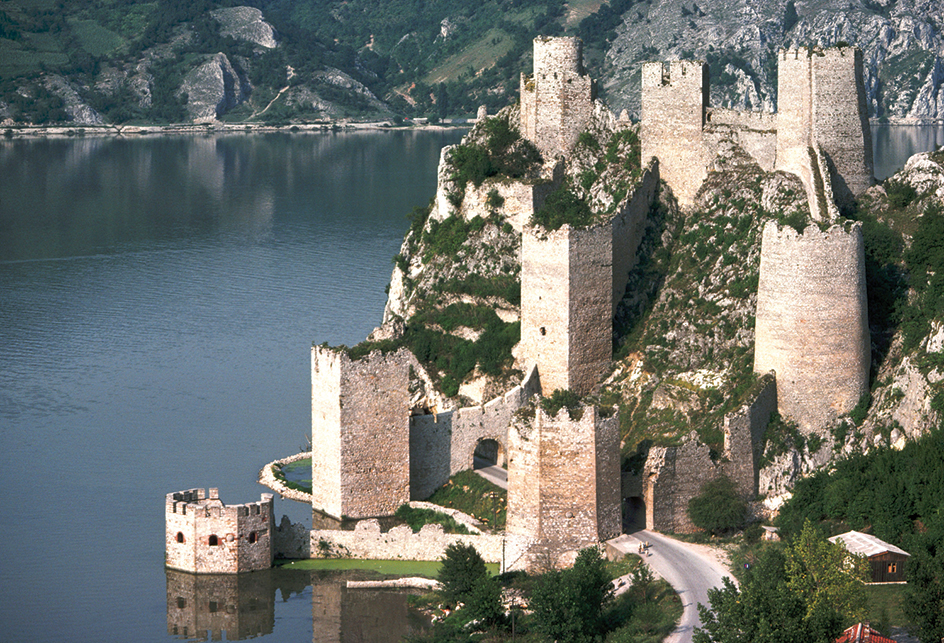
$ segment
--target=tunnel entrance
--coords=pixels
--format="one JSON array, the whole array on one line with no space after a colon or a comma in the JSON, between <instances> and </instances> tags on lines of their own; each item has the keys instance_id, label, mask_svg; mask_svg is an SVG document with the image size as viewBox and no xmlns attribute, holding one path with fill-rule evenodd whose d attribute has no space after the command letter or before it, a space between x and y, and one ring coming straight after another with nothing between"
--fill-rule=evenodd
<instances>
[{"instance_id":1,"label":"tunnel entrance","mask_svg":"<svg viewBox=\"0 0 944 643\"><path fill-rule=\"evenodd\" d=\"M493 439L484 439L479 441L475 448L473 455L473 469L480 469L496 465L503 464L503 455L501 446L499 442Z\"/></svg>"},{"instance_id":2,"label":"tunnel entrance","mask_svg":"<svg viewBox=\"0 0 944 643\"><path fill-rule=\"evenodd\" d=\"M624 533L630 533L646 529L646 507L644 499L639 496L633 496L624 499L623 528Z\"/></svg>"}]
</instances>

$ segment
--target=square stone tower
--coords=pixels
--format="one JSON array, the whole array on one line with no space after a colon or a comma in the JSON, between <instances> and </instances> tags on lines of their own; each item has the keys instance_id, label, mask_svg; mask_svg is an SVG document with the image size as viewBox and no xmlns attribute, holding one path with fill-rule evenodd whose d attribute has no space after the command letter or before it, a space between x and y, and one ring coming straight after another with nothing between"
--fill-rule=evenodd
<instances>
[{"instance_id":1,"label":"square stone tower","mask_svg":"<svg viewBox=\"0 0 944 643\"><path fill-rule=\"evenodd\" d=\"M534 419L512 426L509 432L508 533L526 538L533 543L532 554L543 550L556 557L616 536L621 530L619 430L616 416L603 418L594 406L586 406L579 409L580 419L571 419L568 409L561 409L555 417L547 416L539 406Z\"/></svg>"},{"instance_id":2,"label":"square stone tower","mask_svg":"<svg viewBox=\"0 0 944 643\"><path fill-rule=\"evenodd\" d=\"M611 225L602 225L580 230L566 226L554 231L530 227L525 229L522 238L521 356L528 365L537 365L543 393L547 395L557 389L569 389L581 395L588 393L604 377L612 358L613 241Z\"/></svg>"},{"instance_id":3,"label":"square stone tower","mask_svg":"<svg viewBox=\"0 0 944 643\"><path fill-rule=\"evenodd\" d=\"M352 360L345 350L314 345L311 356L312 388L312 506L334 517L362 518L393 514L400 505L410 500L410 400L408 391L410 356L406 349L386 354L376 350L364 358Z\"/></svg>"},{"instance_id":4,"label":"square stone tower","mask_svg":"<svg viewBox=\"0 0 944 643\"><path fill-rule=\"evenodd\" d=\"M695 193L707 176L707 154L703 136L709 93L708 66L702 61L673 61L665 64L658 62L644 64L642 69L641 124L640 138L642 162L646 164L654 156L658 158L660 177L668 183L682 206L692 206Z\"/></svg>"},{"instance_id":5,"label":"square stone tower","mask_svg":"<svg viewBox=\"0 0 944 643\"><path fill-rule=\"evenodd\" d=\"M571 37L542 37L533 40L534 75L528 76L522 73L520 84L520 113L522 134L538 148L546 160L569 153L576 143L580 133L585 129L592 113L595 90L593 80L584 73L582 58L582 40Z\"/></svg>"},{"instance_id":6,"label":"square stone tower","mask_svg":"<svg viewBox=\"0 0 944 643\"><path fill-rule=\"evenodd\" d=\"M847 205L874 182L872 143L864 86L862 51L851 46L823 49L802 48L778 51L778 100L776 168L797 174L805 184L812 206L826 198L821 185L827 175L837 205ZM814 218L822 219L821 213L825 208L812 207ZM817 155L822 156L826 166L821 168Z\"/></svg>"}]
</instances>

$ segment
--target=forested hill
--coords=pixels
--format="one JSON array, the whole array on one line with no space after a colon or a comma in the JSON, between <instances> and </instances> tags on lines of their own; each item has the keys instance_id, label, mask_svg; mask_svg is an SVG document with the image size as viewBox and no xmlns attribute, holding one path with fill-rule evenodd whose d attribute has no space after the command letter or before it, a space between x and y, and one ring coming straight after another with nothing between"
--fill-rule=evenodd
<instances>
[{"instance_id":1,"label":"forested hill","mask_svg":"<svg viewBox=\"0 0 944 643\"><path fill-rule=\"evenodd\" d=\"M639 67L642 61L695 56L710 62L714 104L772 110L776 101L775 53L778 47L844 41L861 46L866 54L866 77L872 116L914 120L944 119L943 0L609 0L481 0L151 0L7 0L0 3L0 120L8 124L71 121L78 124L202 121L220 118L236 122L336 120L340 118L469 117L484 103L492 113L517 99L518 73L530 70L531 42L536 35L579 35L585 42L585 60L612 108L637 111Z\"/></svg>"}]
</instances>

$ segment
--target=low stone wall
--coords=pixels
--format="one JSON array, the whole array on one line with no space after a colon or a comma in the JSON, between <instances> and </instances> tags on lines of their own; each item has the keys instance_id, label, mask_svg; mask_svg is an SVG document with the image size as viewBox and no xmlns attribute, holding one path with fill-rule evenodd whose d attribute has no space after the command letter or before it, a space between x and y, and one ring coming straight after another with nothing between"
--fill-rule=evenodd
<instances>
[{"instance_id":1,"label":"low stone wall","mask_svg":"<svg viewBox=\"0 0 944 643\"><path fill-rule=\"evenodd\" d=\"M273 467L277 465L283 465L309 458L311 458L311 452L303 452L278 460L274 461L266 465L259 471L258 482L276 492L284 498L301 502L310 505L312 500L311 494L287 487L282 480L278 479L275 475Z\"/></svg>"},{"instance_id":2,"label":"low stone wall","mask_svg":"<svg viewBox=\"0 0 944 643\"><path fill-rule=\"evenodd\" d=\"M483 533L481 529L482 524L470 516L456 509L445 507L428 502L420 501L410 501L409 506L413 508L430 510L447 515L463 525L475 534L479 534Z\"/></svg>"},{"instance_id":3,"label":"low stone wall","mask_svg":"<svg viewBox=\"0 0 944 643\"><path fill-rule=\"evenodd\" d=\"M446 534L440 525L425 525L415 534L409 526L399 526L383 533L378 520L368 519L356 523L354 531L314 530L310 532L312 558L320 558L319 551L342 552L344 557L379 560L402 560L433 561L441 559L449 545L461 543L473 546L487 563L510 563L522 557L523 549L520 539L503 535L474 535Z\"/></svg>"},{"instance_id":4,"label":"low stone wall","mask_svg":"<svg viewBox=\"0 0 944 643\"><path fill-rule=\"evenodd\" d=\"M280 523L274 530L273 548L274 558L289 559L306 559L311 557L311 542L309 526L301 523L292 523L287 516L283 516Z\"/></svg>"}]
</instances>

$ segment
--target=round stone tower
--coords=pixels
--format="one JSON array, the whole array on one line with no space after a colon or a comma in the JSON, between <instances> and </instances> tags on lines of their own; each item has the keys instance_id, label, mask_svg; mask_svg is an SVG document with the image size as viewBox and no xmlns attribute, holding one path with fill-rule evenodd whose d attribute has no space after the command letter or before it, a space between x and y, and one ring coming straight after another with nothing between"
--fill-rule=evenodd
<instances>
[{"instance_id":1,"label":"round stone tower","mask_svg":"<svg viewBox=\"0 0 944 643\"><path fill-rule=\"evenodd\" d=\"M824 232L812 224L801 234L789 227L780 228L775 222L768 222L763 231L756 317L754 370L759 373L775 372L779 413L796 421L804 432L814 431L841 414L848 413L868 390L870 359L870 337L868 329L863 236L860 224L834 225Z\"/></svg>"}]
</instances>

